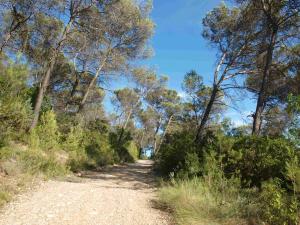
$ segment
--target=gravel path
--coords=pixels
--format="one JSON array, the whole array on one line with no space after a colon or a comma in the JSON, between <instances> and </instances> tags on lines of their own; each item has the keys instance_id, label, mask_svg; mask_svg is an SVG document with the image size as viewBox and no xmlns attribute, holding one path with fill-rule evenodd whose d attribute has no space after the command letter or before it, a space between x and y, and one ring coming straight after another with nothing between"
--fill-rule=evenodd
<instances>
[{"instance_id":1,"label":"gravel path","mask_svg":"<svg viewBox=\"0 0 300 225\"><path fill-rule=\"evenodd\" d=\"M68 181L51 181L43 183L37 190L19 196L16 200L4 207L0 216L0 224L3 225L171 225L168 221L168 216L154 207L155 196L154 178L151 173L152 161L141 160L134 164L130 164L125 166L117 166L100 173L90 172L82 176L82 178Z\"/></svg>"}]
</instances>

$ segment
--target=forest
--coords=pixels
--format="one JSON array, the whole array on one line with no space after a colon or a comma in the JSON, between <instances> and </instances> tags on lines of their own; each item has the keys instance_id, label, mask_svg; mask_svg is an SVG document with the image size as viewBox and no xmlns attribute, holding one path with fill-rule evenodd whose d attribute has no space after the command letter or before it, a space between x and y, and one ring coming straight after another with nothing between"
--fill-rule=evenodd
<instances>
[{"instance_id":1,"label":"forest","mask_svg":"<svg viewBox=\"0 0 300 225\"><path fill-rule=\"evenodd\" d=\"M300 221L300 10L300 0L232 0L221 3L206 14L202 21L201 32L209 48L216 50L214 70L210 74L211 83L205 83L200 71L188 70L180 84L185 96L170 88L167 81L172 80L172 74L168 76L161 75L146 62L154 53L150 41L155 33L155 23L151 20L152 1L118 0L0 0L0 205L4 205L24 186L37 177L51 178L87 170L95 170L110 165L134 162L138 159L150 158L155 161L154 170L160 176L159 206L171 212L177 224L185 225L202 224L234 224L297 225ZM249 123L237 127L226 115L228 110L236 107L235 101L241 99L255 99L254 111L245 117ZM125 88L112 89L112 84L121 80L129 83ZM109 99L111 108L104 102Z\"/></svg>"}]
</instances>

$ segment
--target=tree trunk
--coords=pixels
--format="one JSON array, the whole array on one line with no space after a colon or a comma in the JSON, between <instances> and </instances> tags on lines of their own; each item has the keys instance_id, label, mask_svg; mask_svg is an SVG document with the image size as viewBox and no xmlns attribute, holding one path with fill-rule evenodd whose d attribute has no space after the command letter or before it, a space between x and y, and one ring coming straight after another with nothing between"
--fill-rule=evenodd
<instances>
[{"instance_id":1,"label":"tree trunk","mask_svg":"<svg viewBox=\"0 0 300 225\"><path fill-rule=\"evenodd\" d=\"M11 37L11 33L10 32L6 34L4 39L1 45L0 50L0 56L2 53L4 48L7 44Z\"/></svg>"},{"instance_id":2,"label":"tree trunk","mask_svg":"<svg viewBox=\"0 0 300 225\"><path fill-rule=\"evenodd\" d=\"M165 137L167 133L173 118L173 115L171 116L170 117L167 124L166 129L164 131L159 144L157 149L156 153L158 153Z\"/></svg>"},{"instance_id":3,"label":"tree trunk","mask_svg":"<svg viewBox=\"0 0 300 225\"><path fill-rule=\"evenodd\" d=\"M70 99L66 102L65 109L64 107L65 112L67 112L69 105L76 103L74 100L74 97L77 89L79 85L80 81L78 76L76 76L76 80L75 81L73 85L72 83L72 90L71 88Z\"/></svg>"},{"instance_id":4,"label":"tree trunk","mask_svg":"<svg viewBox=\"0 0 300 225\"><path fill-rule=\"evenodd\" d=\"M87 100L88 94L89 96L90 91L98 78L100 74L100 73L105 65L106 64L107 56L103 61L102 63L97 70L94 77L93 78L89 84L80 103L78 110L78 113L82 111Z\"/></svg>"},{"instance_id":5,"label":"tree trunk","mask_svg":"<svg viewBox=\"0 0 300 225\"><path fill-rule=\"evenodd\" d=\"M253 117L253 124L252 131L252 135L259 135L261 130L261 126L263 121L263 114L265 106L265 101L262 96L262 94L259 94L258 100L257 102L256 111Z\"/></svg>"},{"instance_id":6,"label":"tree trunk","mask_svg":"<svg viewBox=\"0 0 300 225\"><path fill-rule=\"evenodd\" d=\"M44 77L41 85L39 89L38 95L35 102L34 113L34 115L33 120L31 124L30 129L31 130L36 127L36 126L38 122L40 112L43 100L44 95L49 84L50 76L55 64L55 59L51 60L51 61Z\"/></svg>"},{"instance_id":7,"label":"tree trunk","mask_svg":"<svg viewBox=\"0 0 300 225\"><path fill-rule=\"evenodd\" d=\"M139 142L139 148L140 146L139 153L139 158L143 157L142 156L143 150L143 144L145 133L143 130L141 140Z\"/></svg>"},{"instance_id":8,"label":"tree trunk","mask_svg":"<svg viewBox=\"0 0 300 225\"><path fill-rule=\"evenodd\" d=\"M201 142L202 138L203 138L204 130L205 127L209 118L212 108L217 97L217 94L219 90L217 85L215 84L214 84L212 92L208 105L206 107L203 117L202 117L200 125L197 131L196 140L197 142Z\"/></svg>"},{"instance_id":9,"label":"tree trunk","mask_svg":"<svg viewBox=\"0 0 300 225\"><path fill-rule=\"evenodd\" d=\"M74 97L77 89L79 85L80 81L78 77L76 77L76 79L73 85L72 84L72 89L70 95L72 98Z\"/></svg>"},{"instance_id":10,"label":"tree trunk","mask_svg":"<svg viewBox=\"0 0 300 225\"><path fill-rule=\"evenodd\" d=\"M267 79L271 72L271 66L273 58L273 52L276 41L277 29L274 29L271 34L270 41L267 51L267 55L265 67L263 72L263 76L261 86L259 92L258 97L255 114L254 113L253 120L252 135L259 135L261 130L261 126L263 121L262 118L266 103L266 99Z\"/></svg>"},{"instance_id":11,"label":"tree trunk","mask_svg":"<svg viewBox=\"0 0 300 225\"><path fill-rule=\"evenodd\" d=\"M154 155L157 149L157 136L159 129L161 125L161 122L162 118L160 117L159 121L158 121L154 135L154 140L153 149Z\"/></svg>"},{"instance_id":12,"label":"tree trunk","mask_svg":"<svg viewBox=\"0 0 300 225\"><path fill-rule=\"evenodd\" d=\"M132 114L132 109L128 114L127 118L123 126L122 126L120 135L118 141L118 145L120 145L125 131L127 127L129 121Z\"/></svg>"},{"instance_id":13,"label":"tree trunk","mask_svg":"<svg viewBox=\"0 0 300 225\"><path fill-rule=\"evenodd\" d=\"M49 84L50 78L59 52L60 52L62 45L65 40L74 20L74 19L75 18L71 17L64 29L62 36L60 40L57 45L56 49L54 51L48 67L45 74L40 88L39 87L39 92L37 98L35 102L34 111L34 116L29 130L31 130L35 128L38 122L39 117L44 95Z\"/></svg>"},{"instance_id":14,"label":"tree trunk","mask_svg":"<svg viewBox=\"0 0 300 225\"><path fill-rule=\"evenodd\" d=\"M144 142L145 130L144 132L143 130L142 135L140 142L140 147L143 148L143 140Z\"/></svg>"},{"instance_id":15,"label":"tree trunk","mask_svg":"<svg viewBox=\"0 0 300 225\"><path fill-rule=\"evenodd\" d=\"M206 105L205 111L202 117L199 127L198 127L195 141L200 143L202 140L204 132L205 127L209 118L211 111L217 97L217 95L219 91L219 87L221 83L224 79L226 74L226 70L224 71L223 72L220 78L218 80L218 76L222 66L226 58L227 54L228 53L224 52L214 72L214 76L213 89L211 94L210 99L207 106Z\"/></svg>"}]
</instances>

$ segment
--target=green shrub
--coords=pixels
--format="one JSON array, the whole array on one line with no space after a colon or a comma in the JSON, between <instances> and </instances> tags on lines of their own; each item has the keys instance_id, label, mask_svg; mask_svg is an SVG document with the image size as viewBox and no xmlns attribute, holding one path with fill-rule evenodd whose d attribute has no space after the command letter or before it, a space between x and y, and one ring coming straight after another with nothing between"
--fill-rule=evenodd
<instances>
[{"instance_id":1,"label":"green shrub","mask_svg":"<svg viewBox=\"0 0 300 225\"><path fill-rule=\"evenodd\" d=\"M247 224L276 225L297 225L299 220L298 215L298 203L296 199L281 187L279 180L274 180L262 183L261 193L256 189L242 189L237 178L226 179L221 170L216 168L216 164L211 164L212 173L207 174L202 178L195 178L184 180L172 179L170 183L163 185L159 192L159 199L162 204L172 209L177 223L181 225L192 224L233 224ZM212 159L208 159L207 162L211 162Z\"/></svg>"},{"instance_id":2,"label":"green shrub","mask_svg":"<svg viewBox=\"0 0 300 225\"><path fill-rule=\"evenodd\" d=\"M75 126L77 127L72 128L66 137L64 144L64 149L66 149L70 154L69 162L68 163L72 171L77 171L87 169L94 169L100 166L103 166L114 163L115 154L113 149L111 147L109 141L108 134L104 133L100 133L99 131L93 130L84 129L80 126Z\"/></svg>"},{"instance_id":3,"label":"green shrub","mask_svg":"<svg viewBox=\"0 0 300 225\"><path fill-rule=\"evenodd\" d=\"M35 149L39 149L40 147L40 140L37 129L32 129L29 134L25 136L26 142L29 144L30 148Z\"/></svg>"},{"instance_id":4,"label":"green shrub","mask_svg":"<svg viewBox=\"0 0 300 225\"><path fill-rule=\"evenodd\" d=\"M87 169L88 165L88 158L84 150L80 151L76 150L78 151L74 151L70 152L68 161L67 163L71 170L71 171L76 172L78 171Z\"/></svg>"},{"instance_id":5,"label":"green shrub","mask_svg":"<svg viewBox=\"0 0 300 225\"><path fill-rule=\"evenodd\" d=\"M86 139L88 142L85 146L87 157L92 161L92 165L95 167L99 166L103 166L114 163L114 151L111 147L109 141L108 135L106 134L99 134L99 133L95 131L91 131L86 133Z\"/></svg>"},{"instance_id":6,"label":"green shrub","mask_svg":"<svg viewBox=\"0 0 300 225\"><path fill-rule=\"evenodd\" d=\"M185 156L183 165L180 166L181 169L176 173L176 177L183 179L186 179L190 177L193 177L200 174L201 169L198 156L196 153L190 153L188 152Z\"/></svg>"},{"instance_id":7,"label":"green shrub","mask_svg":"<svg viewBox=\"0 0 300 225\"><path fill-rule=\"evenodd\" d=\"M138 160L139 156L139 150L135 142L133 141L129 141L131 142L127 143L126 148L130 156L132 156L133 160L134 160L133 162L137 160Z\"/></svg>"},{"instance_id":8,"label":"green shrub","mask_svg":"<svg viewBox=\"0 0 300 225\"><path fill-rule=\"evenodd\" d=\"M156 156L156 161L157 167L159 171L162 175L167 176L171 173L175 173L186 170L187 172L188 166L185 165L185 163L192 163L185 157L189 157L188 153L193 154L197 152L194 140L194 136L186 132L176 133L171 135L167 135L164 142L161 147L159 152ZM195 156L194 154L189 156Z\"/></svg>"},{"instance_id":9,"label":"green shrub","mask_svg":"<svg viewBox=\"0 0 300 225\"><path fill-rule=\"evenodd\" d=\"M133 162L138 159L139 155L139 150L136 144L134 143L130 132L125 130L119 129L118 129L114 132L110 132L109 137L109 141L112 149L114 150L115 154L115 159L114 157L115 162L122 162L120 163L127 162Z\"/></svg>"},{"instance_id":10,"label":"green shrub","mask_svg":"<svg viewBox=\"0 0 300 225\"><path fill-rule=\"evenodd\" d=\"M267 137L263 137L247 136L248 137L243 137L237 140L229 151L224 154L224 170L227 176L237 175L241 176L243 186L260 186L262 182L266 181L273 178L278 178L282 180L286 180L286 175L287 171L286 167L286 163L290 162L295 156L295 149L293 145L286 140L281 138L272 139Z\"/></svg>"},{"instance_id":11,"label":"green shrub","mask_svg":"<svg viewBox=\"0 0 300 225\"><path fill-rule=\"evenodd\" d=\"M277 225L297 225L299 220L298 219L298 204L295 198L288 195L285 190L281 188L281 183L277 180L273 180L263 183L262 187L262 191L260 195L259 201L261 205L260 206L260 217L262 221L268 224Z\"/></svg>"},{"instance_id":12,"label":"green shrub","mask_svg":"<svg viewBox=\"0 0 300 225\"><path fill-rule=\"evenodd\" d=\"M25 132L31 120L32 112L30 102L30 98L27 94L27 81L28 73L27 66L19 63L10 62L5 65L1 64L0 67L0 147L8 143L9 140L19 137Z\"/></svg>"},{"instance_id":13,"label":"green shrub","mask_svg":"<svg viewBox=\"0 0 300 225\"><path fill-rule=\"evenodd\" d=\"M66 136L65 140L63 144L63 148L69 153L69 157L68 164L69 165L71 170L73 171L77 171L86 169L88 160L88 155L87 157L84 141L87 142L89 141L85 140L85 135L84 131L80 125L73 127L72 126L69 132Z\"/></svg>"},{"instance_id":14,"label":"green shrub","mask_svg":"<svg viewBox=\"0 0 300 225\"><path fill-rule=\"evenodd\" d=\"M63 149L69 152L72 151L77 151L83 148L84 135L84 131L82 127L79 125L75 126L73 126L71 127L69 132L68 132L62 145Z\"/></svg>"},{"instance_id":15,"label":"green shrub","mask_svg":"<svg viewBox=\"0 0 300 225\"><path fill-rule=\"evenodd\" d=\"M289 189L293 191L294 196L295 196L300 194L300 170L299 161L297 156L295 156L291 161L286 163L286 167L287 171L286 176L287 180L291 182L291 184L289 187Z\"/></svg>"},{"instance_id":16,"label":"green shrub","mask_svg":"<svg viewBox=\"0 0 300 225\"><path fill-rule=\"evenodd\" d=\"M29 135L27 135L27 141L31 148L36 149L48 150L59 149L60 147L60 141L61 135L58 129L56 118L56 116L54 112L50 110L51 111L44 112L41 116L40 121L37 127L31 130Z\"/></svg>"},{"instance_id":17,"label":"green shrub","mask_svg":"<svg viewBox=\"0 0 300 225\"><path fill-rule=\"evenodd\" d=\"M59 147L60 134L58 130L58 127L55 114L53 111L48 111L44 113L43 113L40 119L40 123L39 124L35 129L36 129L36 133L38 137L39 141L39 145L41 149L45 150L54 149Z\"/></svg>"}]
</instances>

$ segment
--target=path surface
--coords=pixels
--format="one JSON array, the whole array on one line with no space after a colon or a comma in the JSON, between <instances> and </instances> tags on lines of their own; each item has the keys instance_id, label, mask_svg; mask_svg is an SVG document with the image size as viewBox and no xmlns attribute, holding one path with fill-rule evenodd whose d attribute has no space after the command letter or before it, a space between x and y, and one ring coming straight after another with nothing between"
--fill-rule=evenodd
<instances>
[{"instance_id":1,"label":"path surface","mask_svg":"<svg viewBox=\"0 0 300 225\"><path fill-rule=\"evenodd\" d=\"M138 161L137 163L124 166L118 166L99 173L93 172L86 174L82 178L71 181L50 181L43 184L35 191L21 195L13 202L4 207L0 215L0 224L3 225L170 225L166 214L153 207L153 202L155 198L154 178L151 172L151 161Z\"/></svg>"}]
</instances>

